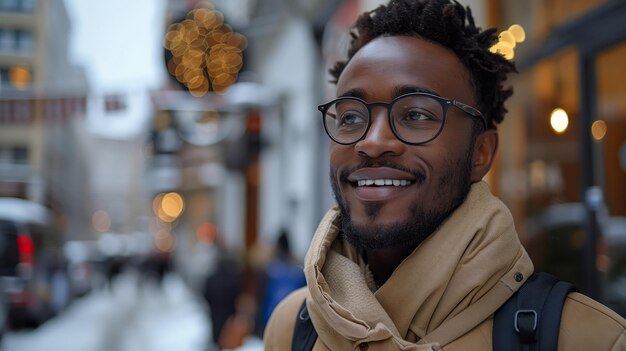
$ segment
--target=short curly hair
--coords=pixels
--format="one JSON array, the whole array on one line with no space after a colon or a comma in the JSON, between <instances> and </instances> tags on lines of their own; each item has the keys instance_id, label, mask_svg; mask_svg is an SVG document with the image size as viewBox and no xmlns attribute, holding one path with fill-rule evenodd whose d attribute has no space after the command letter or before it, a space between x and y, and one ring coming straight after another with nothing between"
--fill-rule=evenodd
<instances>
[{"instance_id":1,"label":"short curly hair","mask_svg":"<svg viewBox=\"0 0 626 351\"><path fill-rule=\"evenodd\" d=\"M455 0L390 0L387 5L382 5L374 10L362 14L358 19L351 33L351 39L347 60L337 62L329 71L334 79L332 82L336 83L347 64L357 51L374 39L379 37L405 35L422 38L442 45L452 50L468 70L475 90L477 108L486 116L488 128L495 128L495 125L502 122L507 111L504 105L505 100L513 94L512 87L505 88L503 84L509 73L516 72L515 64L499 54L490 52L489 48L497 42L496 28L484 30L476 26L469 7L465 8Z\"/></svg>"}]
</instances>

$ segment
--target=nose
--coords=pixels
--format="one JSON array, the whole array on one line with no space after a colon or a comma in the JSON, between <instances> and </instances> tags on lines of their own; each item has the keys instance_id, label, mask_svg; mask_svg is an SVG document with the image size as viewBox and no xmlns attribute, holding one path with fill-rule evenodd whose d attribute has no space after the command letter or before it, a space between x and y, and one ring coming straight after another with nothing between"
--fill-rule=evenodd
<instances>
[{"instance_id":1,"label":"nose","mask_svg":"<svg viewBox=\"0 0 626 351\"><path fill-rule=\"evenodd\" d=\"M384 156L394 156L402 154L405 150L407 145L397 138L393 132L390 124L389 111L385 108L381 106L377 106L372 109L371 114L371 125L365 137L355 144L355 149L359 155L370 158L378 158Z\"/></svg>"}]
</instances>

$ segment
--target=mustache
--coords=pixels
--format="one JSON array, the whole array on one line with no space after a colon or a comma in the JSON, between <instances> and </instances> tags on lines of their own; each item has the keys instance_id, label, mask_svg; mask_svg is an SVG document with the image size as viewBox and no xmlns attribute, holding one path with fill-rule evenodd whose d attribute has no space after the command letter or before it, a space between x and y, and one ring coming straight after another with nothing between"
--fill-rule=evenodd
<instances>
[{"instance_id":1,"label":"mustache","mask_svg":"<svg viewBox=\"0 0 626 351\"><path fill-rule=\"evenodd\" d=\"M418 169L408 168L394 163L386 160L374 160L368 159L357 165L351 167L342 171L339 175L339 181L345 183L349 182L348 178L350 174L362 168L371 168L386 167L394 169L408 173L414 176L416 180L416 182L420 184L425 181L426 177L425 173Z\"/></svg>"}]
</instances>

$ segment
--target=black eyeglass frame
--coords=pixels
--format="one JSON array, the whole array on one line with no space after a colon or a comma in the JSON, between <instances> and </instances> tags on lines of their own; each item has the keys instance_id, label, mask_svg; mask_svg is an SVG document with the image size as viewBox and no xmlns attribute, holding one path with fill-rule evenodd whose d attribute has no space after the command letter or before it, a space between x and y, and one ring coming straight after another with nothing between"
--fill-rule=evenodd
<instances>
[{"instance_id":1,"label":"black eyeglass frame","mask_svg":"<svg viewBox=\"0 0 626 351\"><path fill-rule=\"evenodd\" d=\"M401 95L393 99L390 103L380 102L367 102L362 99L355 97L340 97L322 105L318 105L318 109L322 115L322 121L326 134L335 142L342 145L350 145L355 144L365 138L372 124L372 109L377 106L385 107L387 111L388 121L393 133L396 138L405 143L411 145L421 145L430 142L438 137L443 130L446 120L448 107L453 106L458 108L473 117L482 119L484 130L488 129L487 121L484 115L478 109L453 99L444 98L440 96L423 92L415 92ZM424 141L418 142L409 142L402 138L397 131L392 119L391 111L394 104L399 100L411 96L426 96L434 99L441 104L443 113L442 122L438 131L430 138ZM365 105L368 110L368 123L362 136L353 142L347 143L338 141L332 136L327 127L325 121L326 113L331 106L339 101L356 101Z\"/></svg>"}]
</instances>

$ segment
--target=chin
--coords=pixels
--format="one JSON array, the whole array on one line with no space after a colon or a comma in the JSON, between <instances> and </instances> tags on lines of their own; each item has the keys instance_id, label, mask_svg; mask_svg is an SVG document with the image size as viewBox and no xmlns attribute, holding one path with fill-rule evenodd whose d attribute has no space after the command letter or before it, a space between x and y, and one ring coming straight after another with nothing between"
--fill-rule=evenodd
<instances>
[{"instance_id":1,"label":"chin","mask_svg":"<svg viewBox=\"0 0 626 351\"><path fill-rule=\"evenodd\" d=\"M379 204L370 204L364 205L360 204L356 206L350 206L351 210L350 216L353 225L362 227L376 229L374 228L393 227L400 223L405 223L409 222L411 217L409 213L402 213L387 206Z\"/></svg>"},{"instance_id":2,"label":"chin","mask_svg":"<svg viewBox=\"0 0 626 351\"><path fill-rule=\"evenodd\" d=\"M416 200L407 205L401 204L397 206L384 206L380 204L373 205L360 203L349 203L346 207L344 203L339 203L342 219L342 228L345 239L357 248L366 250L389 249L416 247L437 230L441 224L456 208L462 202L462 198L454 204L441 210L431 209L427 210L420 206L421 201Z\"/></svg>"}]
</instances>

